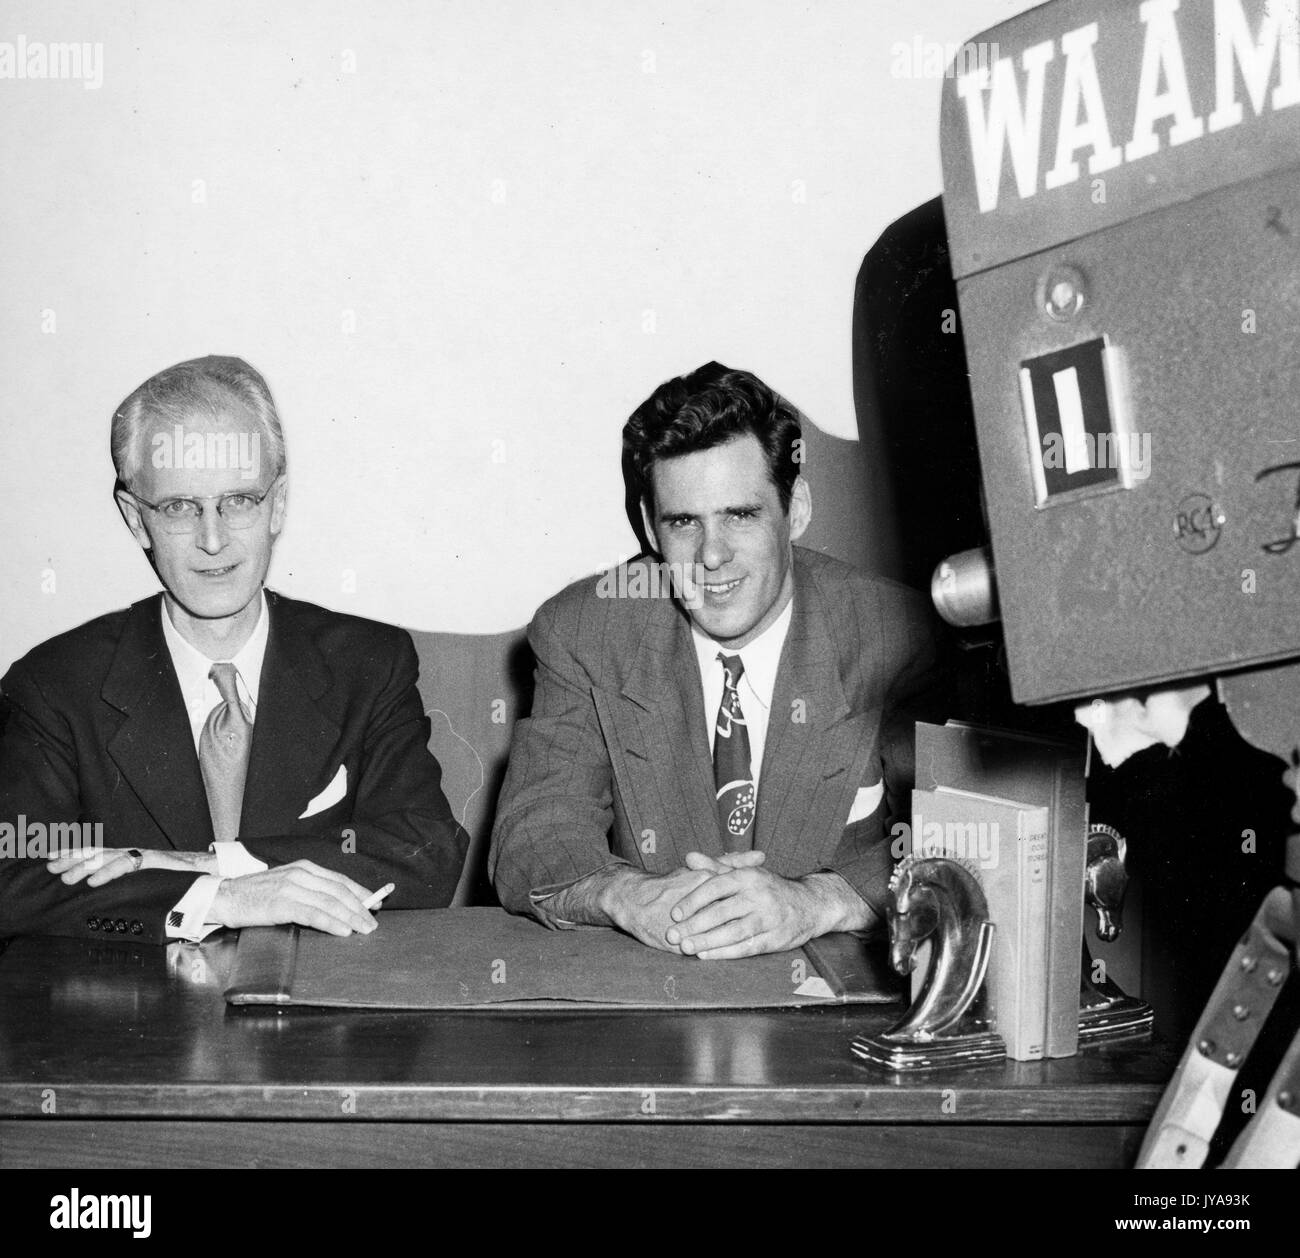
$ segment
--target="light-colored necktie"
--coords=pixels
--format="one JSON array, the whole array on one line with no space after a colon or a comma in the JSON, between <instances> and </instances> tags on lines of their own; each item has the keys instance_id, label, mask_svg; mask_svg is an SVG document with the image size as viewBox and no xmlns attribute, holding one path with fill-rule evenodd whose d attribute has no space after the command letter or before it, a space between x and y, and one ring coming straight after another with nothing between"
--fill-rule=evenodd
<instances>
[{"instance_id":1,"label":"light-colored necktie","mask_svg":"<svg viewBox=\"0 0 1300 1258\"><path fill-rule=\"evenodd\" d=\"M204 725L199 741L199 761L207 796L215 840L220 843L233 840L238 836L252 735L252 724L239 699L237 688L238 671L233 663L213 663L209 675L223 699L211 711Z\"/></svg>"}]
</instances>

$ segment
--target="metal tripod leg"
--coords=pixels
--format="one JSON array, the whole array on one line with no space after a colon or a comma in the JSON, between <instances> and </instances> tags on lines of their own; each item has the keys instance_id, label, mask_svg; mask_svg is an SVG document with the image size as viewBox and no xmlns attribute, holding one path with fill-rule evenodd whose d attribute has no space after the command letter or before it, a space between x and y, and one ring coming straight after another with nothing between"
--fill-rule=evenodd
<instances>
[{"instance_id":1,"label":"metal tripod leg","mask_svg":"<svg viewBox=\"0 0 1300 1258\"><path fill-rule=\"evenodd\" d=\"M1203 1165L1238 1072L1292 970L1292 952L1296 940L1295 898L1289 889L1280 886L1269 893L1230 960L1214 990L1153 1119L1137 1161L1138 1168L1195 1168Z\"/></svg>"}]
</instances>

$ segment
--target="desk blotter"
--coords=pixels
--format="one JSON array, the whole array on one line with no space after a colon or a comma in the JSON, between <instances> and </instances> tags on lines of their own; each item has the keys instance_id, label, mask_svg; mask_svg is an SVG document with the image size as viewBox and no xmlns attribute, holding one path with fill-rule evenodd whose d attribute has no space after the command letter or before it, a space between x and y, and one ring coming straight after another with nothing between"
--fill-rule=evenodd
<instances>
[{"instance_id":1,"label":"desk blotter","mask_svg":"<svg viewBox=\"0 0 1300 1258\"><path fill-rule=\"evenodd\" d=\"M652 949L617 931L604 929L549 930L532 921L491 907L381 912L379 929L369 936L336 937L295 927L248 928L241 932L226 999L234 1005L295 1005L417 1009L516 1008L564 1002L569 1007L688 1008L753 1008L889 1002L900 998L900 982L888 968L881 943L871 945L855 935L827 936L804 949L736 960L705 961Z\"/></svg>"}]
</instances>

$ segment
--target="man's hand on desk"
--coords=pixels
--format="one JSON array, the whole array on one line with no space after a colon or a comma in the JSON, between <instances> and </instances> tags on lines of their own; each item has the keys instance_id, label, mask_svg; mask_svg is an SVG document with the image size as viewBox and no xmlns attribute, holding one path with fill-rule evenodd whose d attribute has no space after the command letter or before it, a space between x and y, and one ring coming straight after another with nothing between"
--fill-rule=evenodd
<instances>
[{"instance_id":1,"label":"man's hand on desk","mask_svg":"<svg viewBox=\"0 0 1300 1258\"><path fill-rule=\"evenodd\" d=\"M261 872L223 880L208 912L208 923L229 927L292 924L310 927L339 936L371 932L378 926L375 918L362 905L370 893L350 878L306 860L300 860Z\"/></svg>"},{"instance_id":2,"label":"man's hand on desk","mask_svg":"<svg viewBox=\"0 0 1300 1258\"><path fill-rule=\"evenodd\" d=\"M312 927L332 934L371 933L378 923L362 903L371 893L348 877L303 859L265 871L221 880L208 912L208 924L231 927L290 924ZM128 849L95 849L66 854L48 861L45 868L70 886L84 881L88 887L98 887L139 870L158 869L193 873L196 877L219 872L214 853Z\"/></svg>"},{"instance_id":3,"label":"man's hand on desk","mask_svg":"<svg viewBox=\"0 0 1300 1258\"><path fill-rule=\"evenodd\" d=\"M670 911L674 923L666 932L666 940L684 953L707 959L727 959L791 949L828 932L865 928L871 916L866 904L841 877L832 873L815 873L799 879L787 879L761 868L762 853L734 853L715 859L699 853L688 853L686 860L688 869L710 872L707 880L691 890Z\"/></svg>"},{"instance_id":4,"label":"man's hand on desk","mask_svg":"<svg viewBox=\"0 0 1300 1258\"><path fill-rule=\"evenodd\" d=\"M661 950L680 953L681 949L666 937L672 925L671 910L686 895L718 871L732 867L718 864L711 868L680 868L665 874L651 874L627 864L620 863L606 866L572 884L544 901L544 910L551 918L565 923L616 927L643 943ZM762 863L762 854L739 854L748 863Z\"/></svg>"},{"instance_id":5,"label":"man's hand on desk","mask_svg":"<svg viewBox=\"0 0 1300 1258\"><path fill-rule=\"evenodd\" d=\"M608 866L557 893L546 904L549 915L568 922L617 927L651 947L707 959L722 959L790 949L829 931L861 929L870 923L871 911L844 880L834 873L818 873L793 881L761 869L766 856L759 850L713 857L689 852L685 867L657 876L624 864Z\"/></svg>"},{"instance_id":6,"label":"man's hand on desk","mask_svg":"<svg viewBox=\"0 0 1300 1258\"><path fill-rule=\"evenodd\" d=\"M139 870L156 869L191 872L196 875L217 873L216 856L209 852L193 852L129 849L85 849L59 856L48 861L46 865L48 872L59 876L65 884L73 885L84 880L91 887L98 887ZM130 854L138 850L140 863Z\"/></svg>"},{"instance_id":7,"label":"man's hand on desk","mask_svg":"<svg viewBox=\"0 0 1300 1258\"><path fill-rule=\"evenodd\" d=\"M545 902L545 911L553 918L568 923L617 927L645 944L665 951L680 952L677 947L666 940L666 932L672 924L670 910L686 894L710 876L707 872L681 868L662 875L650 874L626 864L615 864L596 871L552 896Z\"/></svg>"}]
</instances>

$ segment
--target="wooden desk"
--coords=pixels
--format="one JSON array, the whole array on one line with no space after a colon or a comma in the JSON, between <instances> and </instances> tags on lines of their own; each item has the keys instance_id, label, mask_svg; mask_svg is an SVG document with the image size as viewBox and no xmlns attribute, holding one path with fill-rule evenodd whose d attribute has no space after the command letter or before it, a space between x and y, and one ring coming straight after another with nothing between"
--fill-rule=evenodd
<instances>
[{"instance_id":1,"label":"wooden desk","mask_svg":"<svg viewBox=\"0 0 1300 1258\"><path fill-rule=\"evenodd\" d=\"M234 943L162 948L35 938L15 941L0 958L0 1166L746 1166L1089 1167L1130 1165L1175 1060L1173 1051L1149 1046L1118 1048L1048 1063L1018 1064L901 1079L860 1064L847 1049L853 1034L889 1025L898 1009L702 1013L246 1011L229 1009L221 998Z\"/></svg>"}]
</instances>

